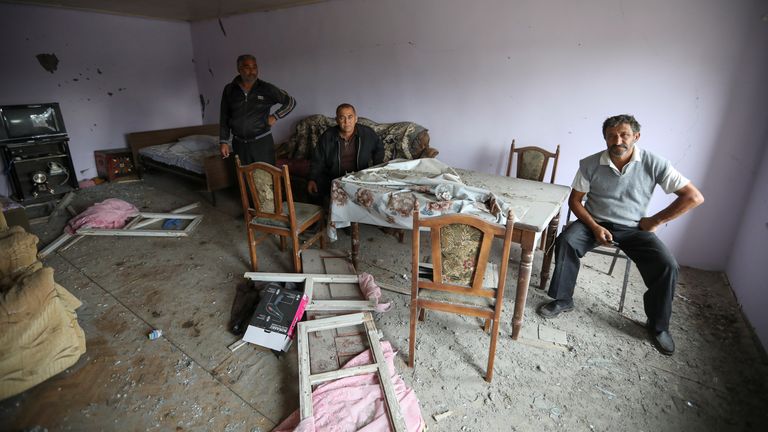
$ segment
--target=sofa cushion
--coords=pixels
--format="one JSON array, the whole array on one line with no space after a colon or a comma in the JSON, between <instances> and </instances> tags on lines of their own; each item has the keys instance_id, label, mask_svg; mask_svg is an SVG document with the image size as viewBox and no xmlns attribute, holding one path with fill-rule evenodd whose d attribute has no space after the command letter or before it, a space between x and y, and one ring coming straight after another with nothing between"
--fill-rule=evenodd
<instances>
[{"instance_id":1,"label":"sofa cushion","mask_svg":"<svg viewBox=\"0 0 768 432\"><path fill-rule=\"evenodd\" d=\"M358 123L372 128L382 140L385 150L384 160L388 161L396 158L414 159L422 157L432 157L437 154L436 150L429 148L429 137L427 129L413 122L377 123L369 119L360 117ZM288 141L279 145L276 151L278 159L310 159L311 150L318 144L320 135L328 128L336 126L336 119L322 115L312 115L298 122L294 133ZM291 170L292 174L300 174Z\"/></svg>"}]
</instances>

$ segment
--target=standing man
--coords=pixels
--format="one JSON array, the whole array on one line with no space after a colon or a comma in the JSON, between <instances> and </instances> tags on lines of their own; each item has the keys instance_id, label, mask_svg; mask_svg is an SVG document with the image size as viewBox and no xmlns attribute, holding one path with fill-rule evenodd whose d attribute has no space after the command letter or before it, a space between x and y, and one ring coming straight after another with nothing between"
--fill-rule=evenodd
<instances>
[{"instance_id":1,"label":"standing man","mask_svg":"<svg viewBox=\"0 0 768 432\"><path fill-rule=\"evenodd\" d=\"M245 54L237 57L237 68L239 75L224 87L221 103L220 118L220 152L223 158L229 157L230 149L227 143L232 133L232 148L244 165L260 161L275 164L274 142L271 132L271 128L277 120L283 118L295 108L296 103L293 97L277 87L265 81L258 79L258 66L254 55ZM269 110L276 104L281 105L272 115Z\"/></svg>"},{"instance_id":2,"label":"standing man","mask_svg":"<svg viewBox=\"0 0 768 432\"><path fill-rule=\"evenodd\" d=\"M679 267L673 255L654 233L658 227L684 214L705 201L702 195L691 182L671 166L670 162L636 146L640 136L640 125L632 115L618 115L607 119L603 124L603 134L608 149L581 160L569 199L569 207L578 220L567 227L556 239L556 263L548 294L555 300L541 306L537 313L546 319L574 309L573 295L581 259L587 252L600 245L616 245L636 264L647 287L644 297L644 307L647 318L647 328L655 346L662 354L671 355L676 347L669 331L672 303ZM654 215L644 216L656 184L667 193L673 193L678 196L669 206Z\"/></svg>"},{"instance_id":3,"label":"standing man","mask_svg":"<svg viewBox=\"0 0 768 432\"><path fill-rule=\"evenodd\" d=\"M384 152L383 144L377 134L369 127L357 124L356 110L351 104L343 103L337 107L336 114L337 126L325 129L311 155L309 179L307 189L314 202L325 205L330 197L330 185L332 180L350 172L358 171L383 162Z\"/></svg>"}]
</instances>

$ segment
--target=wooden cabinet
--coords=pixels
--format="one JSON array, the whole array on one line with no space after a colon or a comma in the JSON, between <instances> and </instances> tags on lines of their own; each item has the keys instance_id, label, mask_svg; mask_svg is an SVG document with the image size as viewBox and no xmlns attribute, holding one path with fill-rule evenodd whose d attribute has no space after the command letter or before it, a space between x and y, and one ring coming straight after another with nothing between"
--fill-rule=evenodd
<instances>
[{"instance_id":1,"label":"wooden cabinet","mask_svg":"<svg viewBox=\"0 0 768 432\"><path fill-rule=\"evenodd\" d=\"M121 181L138 179L131 151L127 148L99 150L94 152L95 161L97 170L97 174L111 182L116 181Z\"/></svg>"}]
</instances>

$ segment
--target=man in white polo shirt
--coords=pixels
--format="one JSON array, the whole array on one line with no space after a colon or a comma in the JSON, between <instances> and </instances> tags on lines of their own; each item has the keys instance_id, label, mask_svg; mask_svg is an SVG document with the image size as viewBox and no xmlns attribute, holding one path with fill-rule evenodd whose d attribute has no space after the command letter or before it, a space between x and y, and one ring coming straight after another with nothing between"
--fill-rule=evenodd
<instances>
[{"instance_id":1,"label":"man in white polo shirt","mask_svg":"<svg viewBox=\"0 0 768 432\"><path fill-rule=\"evenodd\" d=\"M587 252L600 245L617 245L635 263L648 289L644 295L644 308L648 319L647 326L654 345L662 354L671 355L674 351L674 342L669 332L672 303L679 267L673 255L654 233L658 227L682 215L702 203L704 199L699 190L664 159L636 146L640 136L640 125L633 116L624 114L608 118L603 124L603 135L608 148L580 161L569 199L569 207L578 220L568 226L557 238L555 257L556 263L548 293L554 300L542 305L537 313L546 319L574 309L573 295L581 259ZM646 209L657 184L668 194L674 193L678 197L668 206L654 215L645 216Z\"/></svg>"}]
</instances>

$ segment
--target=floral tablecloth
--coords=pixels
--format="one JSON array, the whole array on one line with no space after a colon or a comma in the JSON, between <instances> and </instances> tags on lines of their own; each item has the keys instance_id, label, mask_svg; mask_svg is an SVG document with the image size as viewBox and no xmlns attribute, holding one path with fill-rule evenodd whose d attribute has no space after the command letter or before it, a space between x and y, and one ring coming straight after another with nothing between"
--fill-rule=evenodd
<instances>
[{"instance_id":1,"label":"floral tablecloth","mask_svg":"<svg viewBox=\"0 0 768 432\"><path fill-rule=\"evenodd\" d=\"M331 227L328 235L333 242L336 238L333 226L340 228L355 222L398 228L412 229L412 213L417 207L422 217L461 213L472 214L500 224L505 224L510 206L490 190L465 185L454 169L436 159L425 158L413 160L394 160L384 165L349 174L333 181L331 195Z\"/></svg>"}]
</instances>

